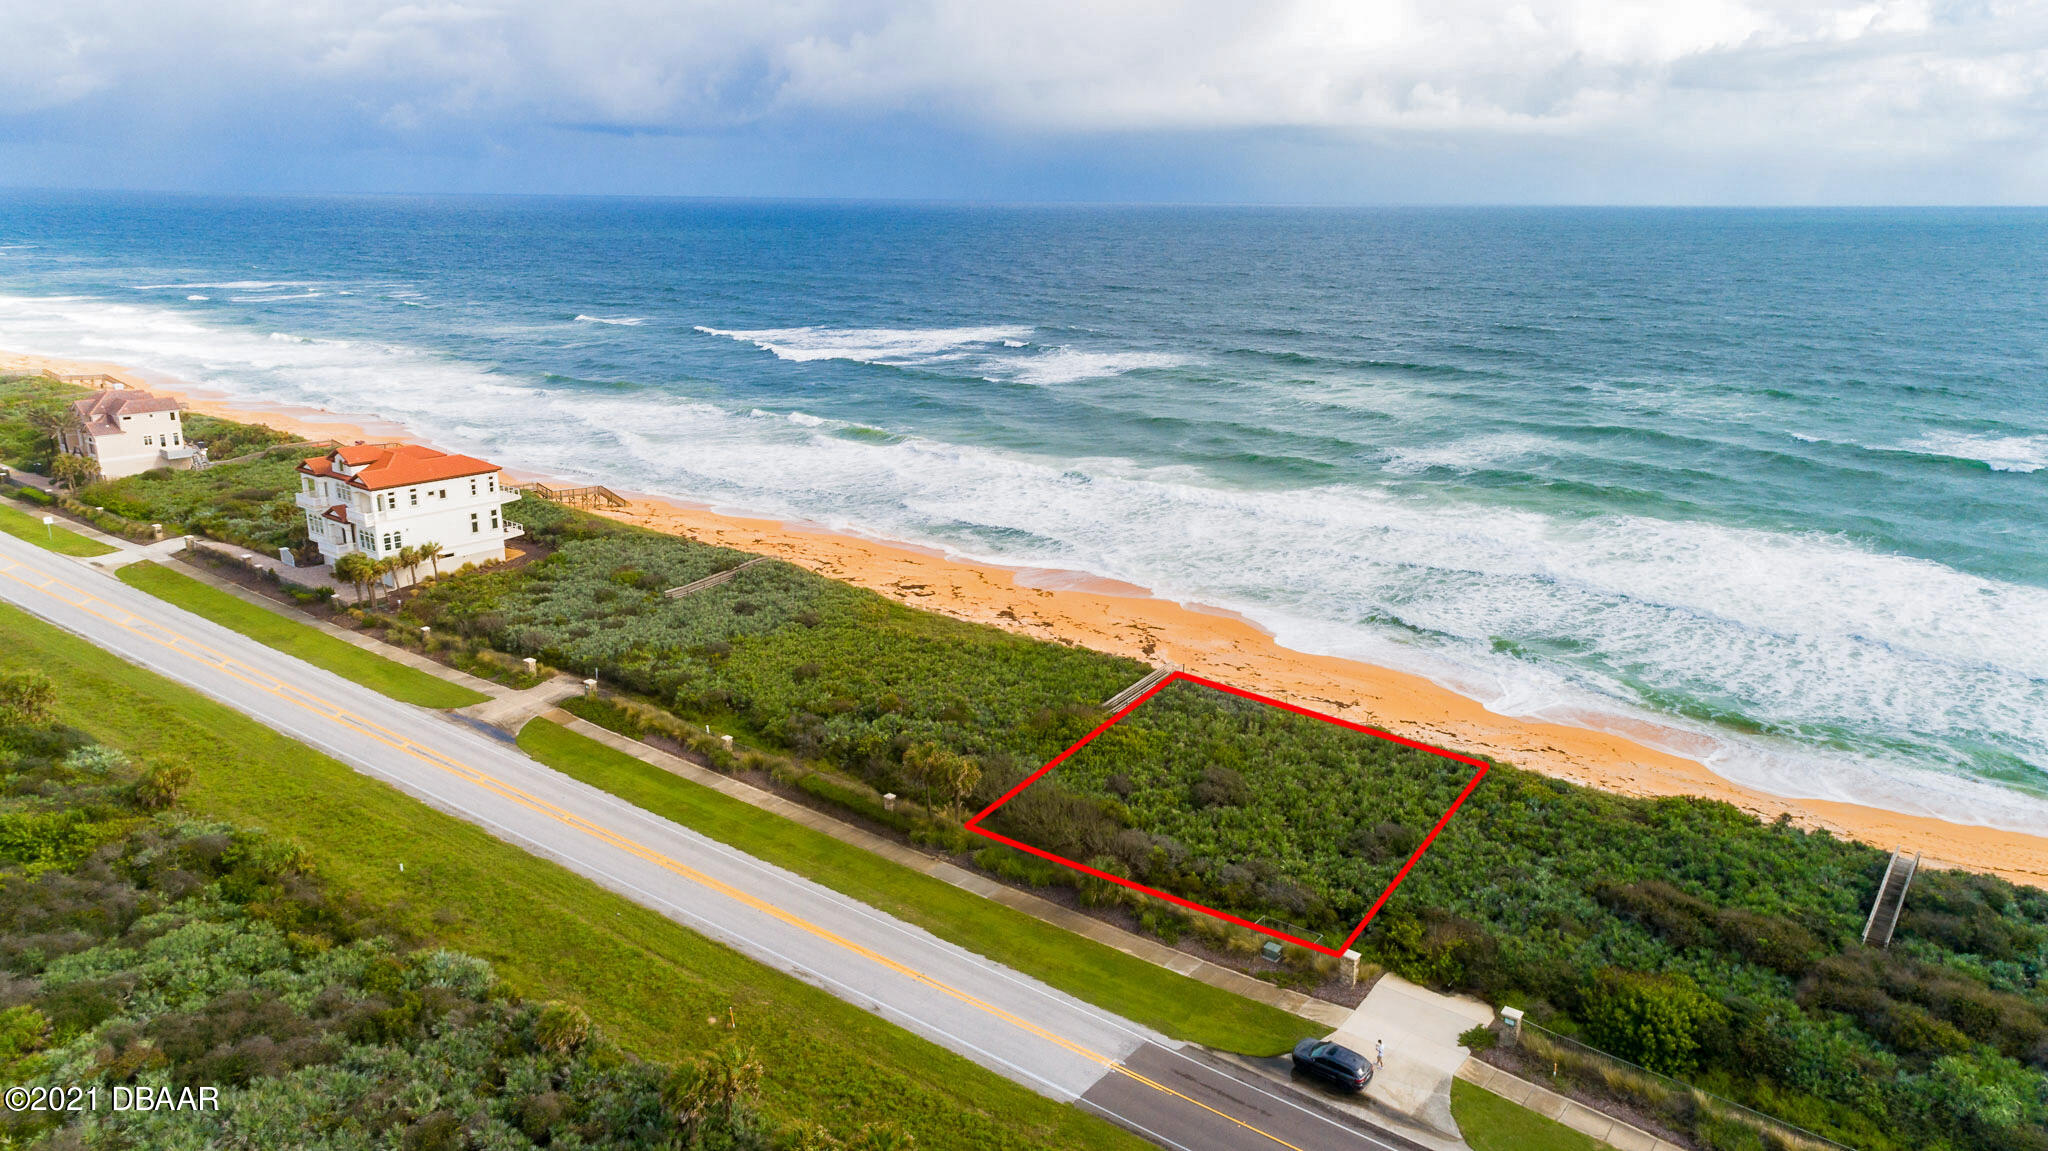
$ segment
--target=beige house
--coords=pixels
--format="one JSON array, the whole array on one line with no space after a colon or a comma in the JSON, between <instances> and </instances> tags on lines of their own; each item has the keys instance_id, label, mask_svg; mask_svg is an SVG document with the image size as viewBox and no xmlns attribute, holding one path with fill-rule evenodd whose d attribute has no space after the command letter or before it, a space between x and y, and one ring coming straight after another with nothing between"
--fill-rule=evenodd
<instances>
[{"instance_id":1,"label":"beige house","mask_svg":"<svg viewBox=\"0 0 2048 1151\"><path fill-rule=\"evenodd\" d=\"M74 425L58 436L59 448L66 453L95 459L102 478L113 479L161 468L191 469L200 452L185 443L181 402L135 389L105 391L73 402Z\"/></svg>"}]
</instances>

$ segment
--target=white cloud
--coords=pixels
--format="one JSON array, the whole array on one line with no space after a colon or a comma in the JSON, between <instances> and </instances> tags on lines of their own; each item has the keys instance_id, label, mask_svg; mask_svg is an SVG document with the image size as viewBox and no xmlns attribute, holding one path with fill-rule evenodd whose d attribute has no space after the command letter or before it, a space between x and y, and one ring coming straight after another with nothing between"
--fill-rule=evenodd
<instances>
[{"instance_id":1,"label":"white cloud","mask_svg":"<svg viewBox=\"0 0 2048 1151\"><path fill-rule=\"evenodd\" d=\"M18 62L0 81L0 112L22 115L91 99L107 107L168 102L194 115L339 103L361 109L365 122L396 134L523 121L681 133L818 117L912 116L1011 135L1284 128L1406 139L1562 139L1770 157L1882 154L1937 156L1978 145L2038 150L2048 115L2048 7L2009 0L1948 4L1925 0L1526 0L1517 4L1454 0L1165 0L1003 2L999 0L784 0L415 1L75 0L62 4L0 0L0 40Z\"/></svg>"}]
</instances>

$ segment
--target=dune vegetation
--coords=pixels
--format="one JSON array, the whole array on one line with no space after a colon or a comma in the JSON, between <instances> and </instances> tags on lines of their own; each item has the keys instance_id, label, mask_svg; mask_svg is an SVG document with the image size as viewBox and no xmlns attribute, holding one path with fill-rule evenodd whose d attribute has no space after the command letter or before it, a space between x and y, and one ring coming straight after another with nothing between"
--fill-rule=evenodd
<instances>
[{"instance_id":1,"label":"dune vegetation","mask_svg":"<svg viewBox=\"0 0 2048 1151\"><path fill-rule=\"evenodd\" d=\"M1923 874L1892 950L1864 949L1859 932L1886 857L1875 849L1694 799L1635 800L1589 789L1497 764L1357 946L1367 959L1427 983L1526 1007L1538 1023L1861 1147L2048 1148L2048 893L1962 872ZM930 615L777 562L753 565L722 585L675 600L661 591L752 558L526 500L517 513L551 554L524 569L469 572L433 583L406 605L406 628L417 621L598 676L690 723L712 723L779 761L826 769L813 795L845 794L853 811L881 790L930 800L923 815L891 819L941 850L972 851L955 822L1095 726L1103 700L1146 670L1127 660ZM1176 893L1341 940L1470 776L1469 767L1184 682L1171 686L990 821L1008 835ZM1245 945L1210 921L991 845L974 858L1007 878L1079 886L1086 902L1121 903L1161 936ZM934 776L973 782L956 795L930 785ZM626 709L589 715L631 728Z\"/></svg>"}]
</instances>

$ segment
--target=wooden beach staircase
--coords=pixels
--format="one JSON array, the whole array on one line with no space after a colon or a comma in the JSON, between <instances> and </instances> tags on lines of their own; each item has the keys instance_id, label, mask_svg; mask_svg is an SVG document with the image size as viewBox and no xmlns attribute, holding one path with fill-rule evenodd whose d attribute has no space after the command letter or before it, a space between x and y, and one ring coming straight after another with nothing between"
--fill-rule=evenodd
<instances>
[{"instance_id":1,"label":"wooden beach staircase","mask_svg":"<svg viewBox=\"0 0 2048 1151\"><path fill-rule=\"evenodd\" d=\"M530 495L571 506L595 506L624 507L630 502L605 486L597 485L570 488L552 487L543 483L536 482L525 484L508 484L506 488L524 495Z\"/></svg>"},{"instance_id":2,"label":"wooden beach staircase","mask_svg":"<svg viewBox=\"0 0 2048 1151\"><path fill-rule=\"evenodd\" d=\"M1165 679L1175 673L1178 669L1169 664L1154 669L1145 676L1103 702L1102 706L1106 711L1115 712L1120 711Z\"/></svg>"},{"instance_id":3,"label":"wooden beach staircase","mask_svg":"<svg viewBox=\"0 0 2048 1151\"><path fill-rule=\"evenodd\" d=\"M679 587L666 590L663 594L670 599L679 599L692 594L724 583L732 579L741 571L756 564L764 562L771 557L762 556L752 559L728 569L713 574Z\"/></svg>"},{"instance_id":4,"label":"wooden beach staircase","mask_svg":"<svg viewBox=\"0 0 2048 1151\"><path fill-rule=\"evenodd\" d=\"M1888 948L1902 911L1908 890L1922 858L1918 852L1909 860L1904 856L1902 847L1892 854L1864 929L1863 942L1870 946Z\"/></svg>"}]
</instances>

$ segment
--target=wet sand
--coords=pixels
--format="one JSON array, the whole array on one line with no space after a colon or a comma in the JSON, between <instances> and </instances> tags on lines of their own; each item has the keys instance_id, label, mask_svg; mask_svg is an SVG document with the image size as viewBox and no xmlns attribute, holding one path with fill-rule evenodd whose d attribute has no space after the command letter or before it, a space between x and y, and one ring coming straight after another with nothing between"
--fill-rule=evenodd
<instances>
[{"instance_id":1,"label":"wet sand","mask_svg":"<svg viewBox=\"0 0 2048 1151\"><path fill-rule=\"evenodd\" d=\"M1160 600L1141 587L1080 573L959 561L931 549L833 532L816 525L733 516L681 501L624 492L633 503L605 515L712 543L775 556L925 609L1050 640L1158 662L1421 741L1491 756L1562 779L1635 796L1691 795L1723 800L1768 820L1786 814L1796 822L1883 847L1922 852L1930 863L1996 873L2018 882L2048 887L2048 837L1960 824L1848 803L1779 797L1730 783L1693 759L1651 745L1684 749L1689 735L1617 717L1599 717L1604 730L1503 716L1424 677L1349 660L1290 651L1249 621L1227 611ZM35 371L47 366L64 373L104 372L182 399L197 411L270 425L311 439L378 440L413 438L400 426L372 417L249 401L118 367L0 353L0 372Z\"/></svg>"}]
</instances>

